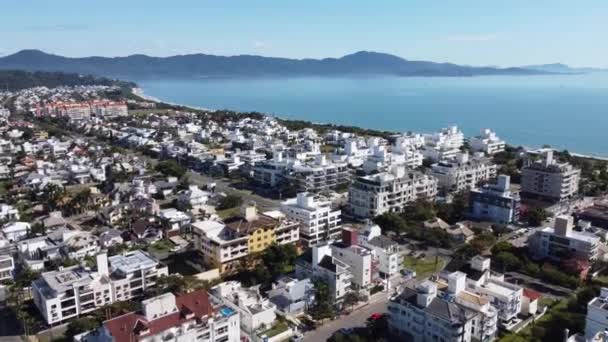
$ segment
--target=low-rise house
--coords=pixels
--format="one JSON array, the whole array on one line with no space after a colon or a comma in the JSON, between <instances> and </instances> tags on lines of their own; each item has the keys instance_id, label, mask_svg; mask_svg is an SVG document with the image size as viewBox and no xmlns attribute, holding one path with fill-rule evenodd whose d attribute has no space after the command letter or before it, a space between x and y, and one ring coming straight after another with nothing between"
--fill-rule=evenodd
<instances>
[{"instance_id":1,"label":"low-rise house","mask_svg":"<svg viewBox=\"0 0 608 342\"><path fill-rule=\"evenodd\" d=\"M423 223L424 229L439 229L444 231L447 233L451 240L457 243L464 243L468 242L474 238L474 232L464 224L458 223L451 225L439 218L433 218L435 219L428 220Z\"/></svg>"},{"instance_id":2,"label":"low-rise house","mask_svg":"<svg viewBox=\"0 0 608 342\"><path fill-rule=\"evenodd\" d=\"M223 302L223 304L229 307L233 310L239 313L241 327L245 332L249 334L253 333L259 329L267 329L274 325L276 320L275 307L269 300L261 296L257 288L243 288L239 282L235 281L229 281L216 285L209 290L210 295Z\"/></svg>"},{"instance_id":3,"label":"low-rise house","mask_svg":"<svg viewBox=\"0 0 608 342\"><path fill-rule=\"evenodd\" d=\"M322 281L328 284L331 297L338 305L351 287L351 280L354 276L350 273L349 266L345 263L332 256L332 250L329 244L322 244L311 248L305 253L296 259L296 263L295 274L298 279L309 279Z\"/></svg>"},{"instance_id":4,"label":"low-rise house","mask_svg":"<svg viewBox=\"0 0 608 342\"><path fill-rule=\"evenodd\" d=\"M308 308L314 304L314 287L310 279L305 279L299 280L288 277L282 277L275 282L267 293L268 298L275 306L277 313L282 315L297 316L306 312Z\"/></svg>"},{"instance_id":5,"label":"low-rise house","mask_svg":"<svg viewBox=\"0 0 608 342\"><path fill-rule=\"evenodd\" d=\"M196 185L190 185L188 189L178 193L178 205L182 208L189 210L196 213L204 211L205 206L210 197L210 193L203 191Z\"/></svg>"},{"instance_id":6,"label":"low-rise house","mask_svg":"<svg viewBox=\"0 0 608 342\"><path fill-rule=\"evenodd\" d=\"M151 243L160 240L162 237L162 232L160 228L154 223L143 219L135 222L131 224L129 231L128 237L130 241L141 240L146 240Z\"/></svg>"},{"instance_id":7,"label":"low-rise house","mask_svg":"<svg viewBox=\"0 0 608 342\"><path fill-rule=\"evenodd\" d=\"M25 238L30 230L32 225L28 224L30 223L17 221L18 222L11 222L7 223L3 226L1 230L3 234L4 238L10 242L16 242L21 240Z\"/></svg>"},{"instance_id":8,"label":"low-rise house","mask_svg":"<svg viewBox=\"0 0 608 342\"><path fill-rule=\"evenodd\" d=\"M100 248L98 238L89 232L81 231L65 230L63 236L63 249L68 258L73 259L81 259L87 256L93 256L100 252Z\"/></svg>"},{"instance_id":9,"label":"low-rise house","mask_svg":"<svg viewBox=\"0 0 608 342\"><path fill-rule=\"evenodd\" d=\"M390 238L382 234L381 228L377 225L367 222L365 227L360 232L358 235L358 243L363 246L373 251L375 261L378 263L378 273L381 279L387 279L399 274L402 263L402 258L400 254L400 245Z\"/></svg>"},{"instance_id":10,"label":"low-rise house","mask_svg":"<svg viewBox=\"0 0 608 342\"><path fill-rule=\"evenodd\" d=\"M48 236L42 236L23 240L18 242L17 246L17 250L21 263L34 271L39 271L44 270L44 264L46 262L62 258L61 249L62 245L60 241L53 239Z\"/></svg>"},{"instance_id":11,"label":"low-rise house","mask_svg":"<svg viewBox=\"0 0 608 342\"><path fill-rule=\"evenodd\" d=\"M199 290L191 293L175 295L168 293L142 301L140 311L132 312L104 321L101 327L96 330L77 335L74 341L91 342L143 341L175 341L240 342L239 314L228 307L215 305L204 290Z\"/></svg>"},{"instance_id":12,"label":"low-rise house","mask_svg":"<svg viewBox=\"0 0 608 342\"><path fill-rule=\"evenodd\" d=\"M107 229L99 235L99 242L101 247L105 249L109 248L110 247L122 244L124 241L123 237L121 232L115 229Z\"/></svg>"},{"instance_id":13,"label":"low-rise house","mask_svg":"<svg viewBox=\"0 0 608 342\"><path fill-rule=\"evenodd\" d=\"M55 211L50 213L49 213L48 217L44 218L43 221L42 220L45 230L45 231L62 229L67 227L67 222L63 217L61 211Z\"/></svg>"},{"instance_id":14,"label":"low-rise house","mask_svg":"<svg viewBox=\"0 0 608 342\"><path fill-rule=\"evenodd\" d=\"M18 209L14 208L13 206L2 203L1 205L0 203L0 221L17 221L21 218L20 217Z\"/></svg>"},{"instance_id":15,"label":"low-rise house","mask_svg":"<svg viewBox=\"0 0 608 342\"><path fill-rule=\"evenodd\" d=\"M169 238L180 234L181 233L189 230L192 219L189 215L185 213L174 208L168 208L160 211L159 216L161 223L163 227L163 231L164 237Z\"/></svg>"}]
</instances>

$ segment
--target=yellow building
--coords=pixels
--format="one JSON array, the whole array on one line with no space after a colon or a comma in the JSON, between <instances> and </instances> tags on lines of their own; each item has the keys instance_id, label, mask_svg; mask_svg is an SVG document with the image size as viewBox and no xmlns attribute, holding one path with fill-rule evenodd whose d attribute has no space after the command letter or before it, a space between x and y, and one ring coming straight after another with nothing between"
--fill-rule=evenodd
<instances>
[{"instance_id":1,"label":"yellow building","mask_svg":"<svg viewBox=\"0 0 608 342\"><path fill-rule=\"evenodd\" d=\"M295 244L299 239L299 222L288 220L280 211L272 211L259 214L255 206L250 205L241 208L241 214L227 219L223 222L209 220L195 222L191 225L196 236L196 246L204 255L205 263L209 266L218 268L221 273L231 272L237 269L243 258L249 255L261 252L274 243L281 244Z\"/></svg>"}]
</instances>

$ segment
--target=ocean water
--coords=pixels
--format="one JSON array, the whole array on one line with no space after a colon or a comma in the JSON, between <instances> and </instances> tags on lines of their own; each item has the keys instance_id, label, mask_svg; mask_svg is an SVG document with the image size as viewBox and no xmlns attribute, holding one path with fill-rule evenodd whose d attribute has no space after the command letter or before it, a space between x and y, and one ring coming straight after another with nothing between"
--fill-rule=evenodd
<instances>
[{"instance_id":1,"label":"ocean water","mask_svg":"<svg viewBox=\"0 0 608 342\"><path fill-rule=\"evenodd\" d=\"M146 80L138 82L145 94L170 102L206 108L261 112L284 118L352 125L368 128L397 131L431 132L455 123L468 135L476 134L481 128L491 128L510 144L536 147L546 144L573 152L608 156L608 73L602 74L545 76L498 76L454 78L450 77L414 77L296 78L166 80Z\"/></svg>"}]
</instances>

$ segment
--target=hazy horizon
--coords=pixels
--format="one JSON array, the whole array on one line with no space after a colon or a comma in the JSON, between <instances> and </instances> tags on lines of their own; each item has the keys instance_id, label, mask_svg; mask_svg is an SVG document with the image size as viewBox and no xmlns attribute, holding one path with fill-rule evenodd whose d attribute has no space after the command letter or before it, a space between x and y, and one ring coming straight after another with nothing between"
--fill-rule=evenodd
<instances>
[{"instance_id":1,"label":"hazy horizon","mask_svg":"<svg viewBox=\"0 0 608 342\"><path fill-rule=\"evenodd\" d=\"M35 49L68 57L105 56L110 57L140 54L162 57L174 55L200 53L225 56L252 55L301 59L306 58L335 58L362 50L392 54L406 59L453 63L464 65L508 67L541 64L563 63L573 67L607 67L608 44L597 44L605 39L608 13L608 2L595 0L580 4L562 0L547 2L512 1L505 4L478 0L431 3L420 1L405 2L392 0L379 3L356 1L345 3L326 2L315 0L304 3L277 1L253 2L238 0L228 3L189 0L169 3L164 1L119 1L91 2L84 5L74 0L52 2L38 1L3 3L3 19L0 23L2 45L0 55L9 55L24 49Z\"/></svg>"}]
</instances>

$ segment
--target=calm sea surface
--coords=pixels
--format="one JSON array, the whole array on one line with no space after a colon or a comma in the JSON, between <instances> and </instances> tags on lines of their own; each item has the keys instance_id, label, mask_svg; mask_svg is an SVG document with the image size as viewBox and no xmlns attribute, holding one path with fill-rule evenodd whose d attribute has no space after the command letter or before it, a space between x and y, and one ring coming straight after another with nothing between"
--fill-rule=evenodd
<instances>
[{"instance_id":1,"label":"calm sea surface","mask_svg":"<svg viewBox=\"0 0 608 342\"><path fill-rule=\"evenodd\" d=\"M138 82L146 94L170 102L207 108L263 112L280 117L352 125L383 130L429 132L453 124L459 125L467 135L475 134L482 128L492 128L509 143L533 147L545 144L575 152L608 156L608 73L586 75L447 78L442 77L432 78L381 77L361 78L296 78L240 79L160 80L147 80Z\"/></svg>"}]
</instances>

